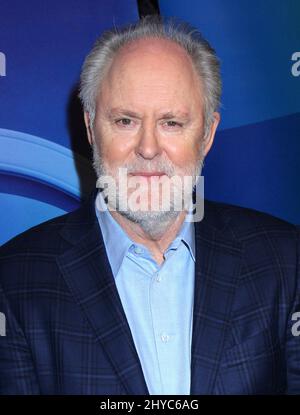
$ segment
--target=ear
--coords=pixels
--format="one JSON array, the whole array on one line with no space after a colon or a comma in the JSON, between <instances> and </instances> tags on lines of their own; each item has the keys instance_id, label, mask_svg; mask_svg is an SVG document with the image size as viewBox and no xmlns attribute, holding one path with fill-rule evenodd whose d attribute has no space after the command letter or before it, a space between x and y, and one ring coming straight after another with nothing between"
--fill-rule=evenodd
<instances>
[{"instance_id":1,"label":"ear","mask_svg":"<svg viewBox=\"0 0 300 415\"><path fill-rule=\"evenodd\" d=\"M217 128L220 121L220 113L214 111L213 116L214 119L210 126L210 129L208 134L204 142L203 143L203 155L206 156L210 149L213 143L216 131Z\"/></svg>"},{"instance_id":2,"label":"ear","mask_svg":"<svg viewBox=\"0 0 300 415\"><path fill-rule=\"evenodd\" d=\"M90 145L92 145L93 140L93 136L91 127L90 116L88 112L84 112L84 120L86 128L88 140Z\"/></svg>"}]
</instances>

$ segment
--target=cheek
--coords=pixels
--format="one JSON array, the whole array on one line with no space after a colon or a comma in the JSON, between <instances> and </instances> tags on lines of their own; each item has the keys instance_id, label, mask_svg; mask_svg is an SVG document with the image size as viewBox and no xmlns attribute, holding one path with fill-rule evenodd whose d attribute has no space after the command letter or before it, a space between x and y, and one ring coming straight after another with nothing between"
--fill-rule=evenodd
<instances>
[{"instance_id":1,"label":"cheek","mask_svg":"<svg viewBox=\"0 0 300 415\"><path fill-rule=\"evenodd\" d=\"M198 160L200 152L200 139L191 141L187 140L183 140L166 144L165 149L166 154L171 161L179 167L183 168L190 163L194 163Z\"/></svg>"},{"instance_id":2,"label":"cheek","mask_svg":"<svg viewBox=\"0 0 300 415\"><path fill-rule=\"evenodd\" d=\"M134 147L133 140L123 139L115 134L113 134L107 131L105 133L104 130L100 136L99 134L100 139L99 139L102 156L111 166L116 165L122 164L128 158L132 152Z\"/></svg>"}]
</instances>

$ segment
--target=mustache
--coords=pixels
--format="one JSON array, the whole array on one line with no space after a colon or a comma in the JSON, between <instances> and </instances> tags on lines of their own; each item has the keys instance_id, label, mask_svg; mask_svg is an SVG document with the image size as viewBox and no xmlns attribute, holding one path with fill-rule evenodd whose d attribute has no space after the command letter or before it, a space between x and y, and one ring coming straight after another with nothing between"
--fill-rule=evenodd
<instances>
[{"instance_id":1,"label":"mustache","mask_svg":"<svg viewBox=\"0 0 300 415\"><path fill-rule=\"evenodd\" d=\"M155 160L147 160L139 158L135 160L129 162L125 162L120 166L116 168L126 168L128 174L139 172L150 173L154 172L158 172L167 176L171 177L177 175L179 172L190 175L195 175L202 170L204 163L204 158L202 154L195 164L181 168L177 166L173 163L167 158L161 157ZM94 142L92 143L93 155L93 166L97 173L99 175L107 174L110 169L109 168L104 161L96 143Z\"/></svg>"},{"instance_id":2,"label":"mustache","mask_svg":"<svg viewBox=\"0 0 300 415\"><path fill-rule=\"evenodd\" d=\"M129 174L137 172L142 172L146 173L157 172L170 176L174 175L175 171L175 170L174 166L169 163L165 161L160 161L158 162L141 162L143 163L139 162L123 163L122 168L127 168L127 173Z\"/></svg>"},{"instance_id":3,"label":"mustache","mask_svg":"<svg viewBox=\"0 0 300 415\"><path fill-rule=\"evenodd\" d=\"M203 165L203 159L198 160L196 163L181 168L176 165L167 159L161 159L155 162L151 160L147 161L143 160L144 161L137 160L130 163L125 163L118 167L127 168L127 173L129 174L137 172L150 173L156 172L157 173L164 174L170 178L179 174L190 175L198 175L202 169Z\"/></svg>"}]
</instances>

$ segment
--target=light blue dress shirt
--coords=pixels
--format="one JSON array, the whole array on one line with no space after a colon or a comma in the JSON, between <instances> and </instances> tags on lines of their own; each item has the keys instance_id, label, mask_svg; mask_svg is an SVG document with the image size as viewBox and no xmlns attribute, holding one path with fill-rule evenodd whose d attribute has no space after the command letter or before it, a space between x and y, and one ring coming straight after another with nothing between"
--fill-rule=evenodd
<instances>
[{"instance_id":1,"label":"light blue dress shirt","mask_svg":"<svg viewBox=\"0 0 300 415\"><path fill-rule=\"evenodd\" d=\"M195 246L194 223L184 222L176 237L164 254L165 259L161 266L157 264L146 247L140 244L133 242L122 228L105 208L105 204L102 194L98 192L97 198L102 207L100 211L96 206L96 212L103 237L107 253L117 288L127 319L141 364L145 380L150 394L181 394L186 395L190 394L192 325L193 313L195 258Z\"/></svg>"}]
</instances>

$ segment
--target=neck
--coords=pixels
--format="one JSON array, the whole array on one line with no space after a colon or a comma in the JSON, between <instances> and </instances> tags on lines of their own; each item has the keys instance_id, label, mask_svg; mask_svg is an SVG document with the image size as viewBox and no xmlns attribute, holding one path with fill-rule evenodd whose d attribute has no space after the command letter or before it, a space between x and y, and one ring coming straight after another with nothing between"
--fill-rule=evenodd
<instances>
[{"instance_id":1,"label":"neck","mask_svg":"<svg viewBox=\"0 0 300 415\"><path fill-rule=\"evenodd\" d=\"M144 231L140 225L131 221L116 211L109 211L113 217L119 224L131 239L135 242L144 245L150 251L152 256L160 266L164 260L164 253L170 244L175 238L177 234L181 227L186 215L186 211L181 211L174 221L168 227L164 233L156 238L152 237Z\"/></svg>"}]
</instances>

